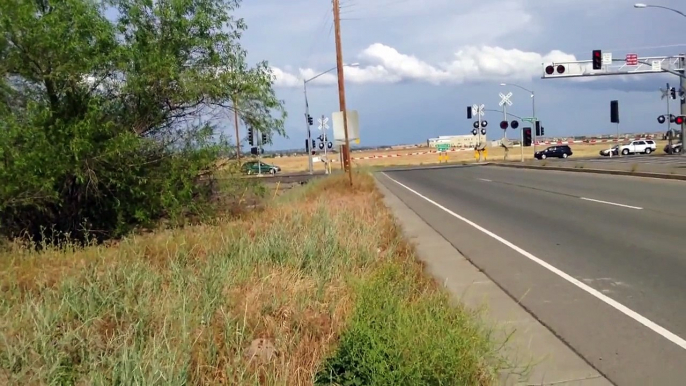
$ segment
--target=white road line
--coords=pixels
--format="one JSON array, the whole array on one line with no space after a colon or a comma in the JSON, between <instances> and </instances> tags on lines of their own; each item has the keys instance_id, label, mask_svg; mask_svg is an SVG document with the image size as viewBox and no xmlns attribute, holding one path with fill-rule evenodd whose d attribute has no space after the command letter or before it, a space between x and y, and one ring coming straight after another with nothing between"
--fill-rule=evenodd
<instances>
[{"instance_id":1,"label":"white road line","mask_svg":"<svg viewBox=\"0 0 686 386\"><path fill-rule=\"evenodd\" d=\"M590 201L593 202L600 203L617 206L627 208L639 210L640 210L644 209L641 207L633 206L617 203L588 198L584 197L578 197L582 200Z\"/></svg>"},{"instance_id":2,"label":"white road line","mask_svg":"<svg viewBox=\"0 0 686 386\"><path fill-rule=\"evenodd\" d=\"M494 233L463 217L409 187L390 177L386 173L381 173L389 179L409 191L447 213L489 236L534 262L605 303L670 341L683 349L686 349L686 340L673 333L661 326L597 290L589 286L557 268Z\"/></svg>"},{"instance_id":3,"label":"white road line","mask_svg":"<svg viewBox=\"0 0 686 386\"><path fill-rule=\"evenodd\" d=\"M492 180L482 178L479 178L477 179L485 182L492 182Z\"/></svg>"}]
</instances>

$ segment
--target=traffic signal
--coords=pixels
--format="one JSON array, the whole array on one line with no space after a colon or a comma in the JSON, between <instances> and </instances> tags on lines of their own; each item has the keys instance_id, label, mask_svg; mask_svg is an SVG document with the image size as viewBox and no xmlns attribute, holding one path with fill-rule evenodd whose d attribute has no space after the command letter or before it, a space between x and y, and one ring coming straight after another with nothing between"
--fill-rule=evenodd
<instances>
[{"instance_id":1,"label":"traffic signal","mask_svg":"<svg viewBox=\"0 0 686 386\"><path fill-rule=\"evenodd\" d=\"M592 53L592 60L593 68L594 70L598 70L602 69L602 51L600 50L593 50Z\"/></svg>"},{"instance_id":2,"label":"traffic signal","mask_svg":"<svg viewBox=\"0 0 686 386\"><path fill-rule=\"evenodd\" d=\"M683 125L686 121L686 116L677 116L675 119L675 123L679 125Z\"/></svg>"},{"instance_id":3,"label":"traffic signal","mask_svg":"<svg viewBox=\"0 0 686 386\"><path fill-rule=\"evenodd\" d=\"M467 108L467 117L468 119L472 119L472 108L473 107L469 106Z\"/></svg>"},{"instance_id":4,"label":"traffic signal","mask_svg":"<svg viewBox=\"0 0 686 386\"><path fill-rule=\"evenodd\" d=\"M309 125L312 126L313 124L313 120L312 115L311 117L308 113L307 120Z\"/></svg>"},{"instance_id":5,"label":"traffic signal","mask_svg":"<svg viewBox=\"0 0 686 386\"><path fill-rule=\"evenodd\" d=\"M267 135L266 133L262 133L262 144L268 143L267 142Z\"/></svg>"},{"instance_id":6,"label":"traffic signal","mask_svg":"<svg viewBox=\"0 0 686 386\"><path fill-rule=\"evenodd\" d=\"M676 99L676 90L673 86L670 90L670 95L673 100Z\"/></svg>"},{"instance_id":7,"label":"traffic signal","mask_svg":"<svg viewBox=\"0 0 686 386\"><path fill-rule=\"evenodd\" d=\"M307 139L305 139L305 151L308 152L309 152L310 148L310 141Z\"/></svg>"},{"instance_id":8,"label":"traffic signal","mask_svg":"<svg viewBox=\"0 0 686 386\"><path fill-rule=\"evenodd\" d=\"M248 128L248 142L250 146L254 146L254 133L253 128L249 127Z\"/></svg>"},{"instance_id":9,"label":"traffic signal","mask_svg":"<svg viewBox=\"0 0 686 386\"><path fill-rule=\"evenodd\" d=\"M619 114L618 100L612 100L611 103L611 123L620 123Z\"/></svg>"},{"instance_id":10,"label":"traffic signal","mask_svg":"<svg viewBox=\"0 0 686 386\"><path fill-rule=\"evenodd\" d=\"M542 136L540 121L536 121L535 124L535 128L536 136Z\"/></svg>"},{"instance_id":11,"label":"traffic signal","mask_svg":"<svg viewBox=\"0 0 686 386\"><path fill-rule=\"evenodd\" d=\"M316 148L316 140L312 139L311 141L312 145L311 144L312 149Z\"/></svg>"},{"instance_id":12,"label":"traffic signal","mask_svg":"<svg viewBox=\"0 0 686 386\"><path fill-rule=\"evenodd\" d=\"M546 135L545 134L544 126L543 128L542 125L540 129L541 133L540 135L542 136Z\"/></svg>"},{"instance_id":13,"label":"traffic signal","mask_svg":"<svg viewBox=\"0 0 686 386\"><path fill-rule=\"evenodd\" d=\"M524 128L523 129L523 137L524 143L522 144L526 147L530 147L532 144L532 132L531 128L527 127L526 127Z\"/></svg>"}]
</instances>

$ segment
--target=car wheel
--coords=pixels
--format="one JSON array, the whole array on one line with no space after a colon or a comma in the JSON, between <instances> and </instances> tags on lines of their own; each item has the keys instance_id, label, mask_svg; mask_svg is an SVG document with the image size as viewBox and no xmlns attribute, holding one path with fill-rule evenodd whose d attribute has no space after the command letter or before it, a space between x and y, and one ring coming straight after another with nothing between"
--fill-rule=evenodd
<instances>
[{"instance_id":1,"label":"car wheel","mask_svg":"<svg viewBox=\"0 0 686 386\"><path fill-rule=\"evenodd\" d=\"M629 154L629 150L627 149L623 149L622 152L623 155L627 155Z\"/></svg>"},{"instance_id":2,"label":"car wheel","mask_svg":"<svg viewBox=\"0 0 686 386\"><path fill-rule=\"evenodd\" d=\"M541 159L546 159L547 157L544 153L542 156L541 154Z\"/></svg>"},{"instance_id":3,"label":"car wheel","mask_svg":"<svg viewBox=\"0 0 686 386\"><path fill-rule=\"evenodd\" d=\"M645 152L646 154L650 154L652 151L652 149L651 148L647 148Z\"/></svg>"},{"instance_id":4,"label":"car wheel","mask_svg":"<svg viewBox=\"0 0 686 386\"><path fill-rule=\"evenodd\" d=\"M567 153L563 153L562 156L562 158L566 159L568 156L568 154Z\"/></svg>"},{"instance_id":5,"label":"car wheel","mask_svg":"<svg viewBox=\"0 0 686 386\"><path fill-rule=\"evenodd\" d=\"M271 173L269 174L275 175L276 173L276 169L272 168L271 168L269 172Z\"/></svg>"}]
</instances>

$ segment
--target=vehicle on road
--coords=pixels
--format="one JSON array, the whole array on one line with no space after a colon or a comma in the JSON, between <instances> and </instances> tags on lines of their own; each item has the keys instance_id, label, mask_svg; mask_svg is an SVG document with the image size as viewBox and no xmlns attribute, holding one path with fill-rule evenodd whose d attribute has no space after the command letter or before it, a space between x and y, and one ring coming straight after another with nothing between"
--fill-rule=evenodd
<instances>
[{"instance_id":1,"label":"vehicle on road","mask_svg":"<svg viewBox=\"0 0 686 386\"><path fill-rule=\"evenodd\" d=\"M655 141L651 140L634 140L627 143L619 146L619 151L622 155L637 154L649 154L656 151L656 145Z\"/></svg>"},{"instance_id":2,"label":"vehicle on road","mask_svg":"<svg viewBox=\"0 0 686 386\"><path fill-rule=\"evenodd\" d=\"M551 146L541 151L536 152L533 156L537 159L544 159L553 157L554 158L566 158L572 155L573 153L571 149L568 145L557 145L555 146Z\"/></svg>"},{"instance_id":3,"label":"vehicle on road","mask_svg":"<svg viewBox=\"0 0 686 386\"><path fill-rule=\"evenodd\" d=\"M676 154L681 153L682 147L682 143L674 143L671 145L671 149L670 151L670 146L668 143L664 148L664 153L669 154Z\"/></svg>"},{"instance_id":4,"label":"vehicle on road","mask_svg":"<svg viewBox=\"0 0 686 386\"><path fill-rule=\"evenodd\" d=\"M599 152L600 155L602 156L619 155L619 145L616 145L608 149L604 149Z\"/></svg>"},{"instance_id":5,"label":"vehicle on road","mask_svg":"<svg viewBox=\"0 0 686 386\"><path fill-rule=\"evenodd\" d=\"M241 167L242 172L249 175L256 174L265 174L267 173L272 175L281 172L281 168L275 165L271 165L260 161L249 161L244 163Z\"/></svg>"}]
</instances>

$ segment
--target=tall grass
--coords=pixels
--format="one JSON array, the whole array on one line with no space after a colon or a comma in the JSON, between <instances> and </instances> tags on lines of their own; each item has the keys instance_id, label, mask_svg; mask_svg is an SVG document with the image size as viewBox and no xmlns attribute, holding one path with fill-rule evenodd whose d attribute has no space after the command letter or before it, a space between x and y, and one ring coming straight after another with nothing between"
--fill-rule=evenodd
<instances>
[{"instance_id":1,"label":"tall grass","mask_svg":"<svg viewBox=\"0 0 686 386\"><path fill-rule=\"evenodd\" d=\"M48 249L39 253L16 247L0 253L0 384L165 384L255 384L300 385L356 380L354 384L493 384L500 361L485 332L464 309L450 307L447 297L422 271L367 174L358 174L352 190L344 177L333 177L292 192L259 213L232 220L133 237L111 247ZM246 356L246 349L259 337L276 347L275 357L265 360Z\"/></svg>"}]
</instances>

